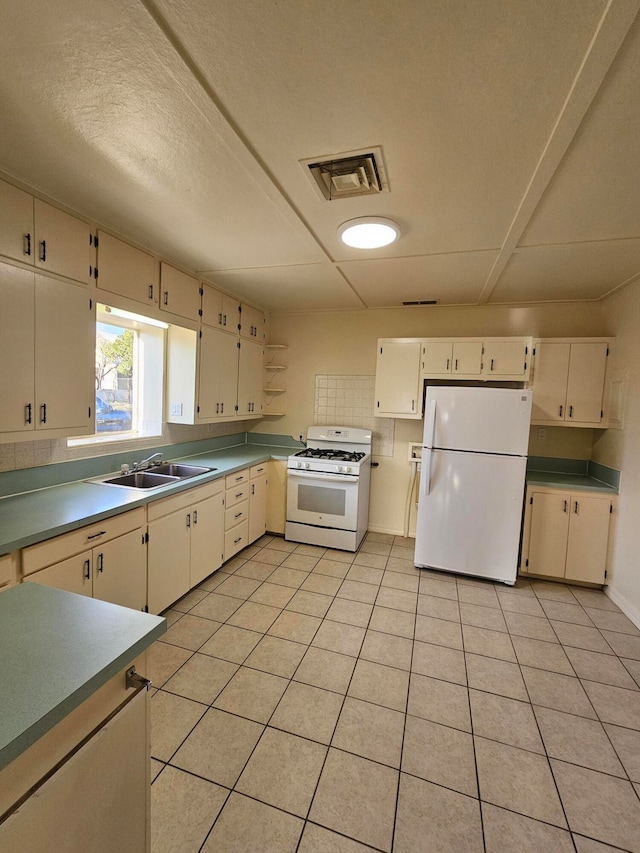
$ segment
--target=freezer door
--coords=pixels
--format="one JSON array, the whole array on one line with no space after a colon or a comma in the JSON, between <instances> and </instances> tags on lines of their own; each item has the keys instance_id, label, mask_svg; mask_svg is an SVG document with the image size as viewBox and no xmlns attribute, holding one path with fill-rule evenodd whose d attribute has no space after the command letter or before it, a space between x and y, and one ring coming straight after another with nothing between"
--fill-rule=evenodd
<instances>
[{"instance_id":1,"label":"freezer door","mask_svg":"<svg viewBox=\"0 0 640 853\"><path fill-rule=\"evenodd\" d=\"M526 456L528 448L532 391L517 389L436 386L427 388L425 412L424 446L447 449Z\"/></svg>"},{"instance_id":2,"label":"freezer door","mask_svg":"<svg viewBox=\"0 0 640 853\"><path fill-rule=\"evenodd\" d=\"M432 567L512 583L516 577L525 480L526 458L431 450L423 453L416 534L415 566Z\"/></svg>"}]
</instances>

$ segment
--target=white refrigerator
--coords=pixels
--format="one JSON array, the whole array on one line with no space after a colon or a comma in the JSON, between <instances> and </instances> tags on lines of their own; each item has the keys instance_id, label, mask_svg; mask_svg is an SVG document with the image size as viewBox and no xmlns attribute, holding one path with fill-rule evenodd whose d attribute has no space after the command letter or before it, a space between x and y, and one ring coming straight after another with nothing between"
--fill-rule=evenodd
<instances>
[{"instance_id":1,"label":"white refrigerator","mask_svg":"<svg viewBox=\"0 0 640 853\"><path fill-rule=\"evenodd\" d=\"M531 391L517 389L433 386L427 389L416 533L415 565L500 581L512 585L516 580L531 411Z\"/></svg>"}]
</instances>

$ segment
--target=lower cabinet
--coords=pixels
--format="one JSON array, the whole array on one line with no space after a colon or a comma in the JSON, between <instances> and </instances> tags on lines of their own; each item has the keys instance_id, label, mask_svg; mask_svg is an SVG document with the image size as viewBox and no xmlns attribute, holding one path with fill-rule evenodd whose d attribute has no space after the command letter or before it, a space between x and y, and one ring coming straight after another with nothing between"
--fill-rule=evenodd
<instances>
[{"instance_id":1,"label":"lower cabinet","mask_svg":"<svg viewBox=\"0 0 640 853\"><path fill-rule=\"evenodd\" d=\"M286 505L287 465L286 460L277 460L271 459L268 464L268 474L266 508L266 532L284 535L285 529Z\"/></svg>"},{"instance_id":2,"label":"lower cabinet","mask_svg":"<svg viewBox=\"0 0 640 853\"><path fill-rule=\"evenodd\" d=\"M249 511L249 527L248 540L250 544L263 536L266 530L266 518L268 479L267 472L269 464L265 462L251 467L250 472Z\"/></svg>"},{"instance_id":3,"label":"lower cabinet","mask_svg":"<svg viewBox=\"0 0 640 853\"><path fill-rule=\"evenodd\" d=\"M609 532L613 509L612 495L583 491L571 491L540 487L528 487L526 497L521 574L532 574L596 584L605 584Z\"/></svg>"},{"instance_id":4,"label":"lower cabinet","mask_svg":"<svg viewBox=\"0 0 640 853\"><path fill-rule=\"evenodd\" d=\"M19 553L18 551L0 556L0 592L6 590L15 585L18 575Z\"/></svg>"},{"instance_id":5,"label":"lower cabinet","mask_svg":"<svg viewBox=\"0 0 640 853\"><path fill-rule=\"evenodd\" d=\"M224 561L228 560L249 544L249 513L250 469L247 468L226 476L225 481L225 510Z\"/></svg>"},{"instance_id":6,"label":"lower cabinet","mask_svg":"<svg viewBox=\"0 0 640 853\"><path fill-rule=\"evenodd\" d=\"M144 610L147 602L145 527L145 510L140 508L26 548L22 552L22 567L23 581L36 583L84 595L134 609Z\"/></svg>"},{"instance_id":7,"label":"lower cabinet","mask_svg":"<svg viewBox=\"0 0 640 853\"><path fill-rule=\"evenodd\" d=\"M160 613L214 571L222 565L224 549L224 484L222 479L148 504L148 537L147 556L148 578L147 600L149 612Z\"/></svg>"}]
</instances>

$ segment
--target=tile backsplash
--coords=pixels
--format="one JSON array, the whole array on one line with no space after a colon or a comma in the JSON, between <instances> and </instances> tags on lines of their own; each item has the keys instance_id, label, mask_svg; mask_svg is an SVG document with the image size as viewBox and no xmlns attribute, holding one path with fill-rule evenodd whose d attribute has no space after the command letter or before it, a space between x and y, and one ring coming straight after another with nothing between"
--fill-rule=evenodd
<instances>
[{"instance_id":1,"label":"tile backsplash","mask_svg":"<svg viewBox=\"0 0 640 853\"><path fill-rule=\"evenodd\" d=\"M394 419L374 417L375 376L363 375L332 375L320 374L316 376L315 390L314 425L352 426L372 430L373 456L392 456L394 444Z\"/></svg>"}]
</instances>

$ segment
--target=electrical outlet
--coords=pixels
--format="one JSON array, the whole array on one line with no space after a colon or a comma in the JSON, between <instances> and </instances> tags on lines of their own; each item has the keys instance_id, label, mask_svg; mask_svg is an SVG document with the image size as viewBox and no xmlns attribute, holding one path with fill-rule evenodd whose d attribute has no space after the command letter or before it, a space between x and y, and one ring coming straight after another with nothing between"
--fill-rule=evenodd
<instances>
[{"instance_id":1,"label":"electrical outlet","mask_svg":"<svg viewBox=\"0 0 640 853\"><path fill-rule=\"evenodd\" d=\"M541 441L547 440L546 439L547 435L547 431L545 427L539 427L537 431L537 439Z\"/></svg>"},{"instance_id":2,"label":"electrical outlet","mask_svg":"<svg viewBox=\"0 0 640 853\"><path fill-rule=\"evenodd\" d=\"M183 412L183 404L179 402L177 403L171 403L170 410L170 414L174 416L182 416Z\"/></svg>"}]
</instances>

